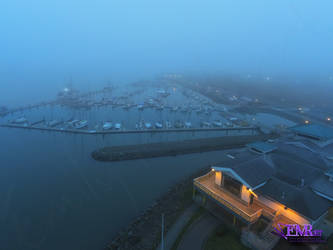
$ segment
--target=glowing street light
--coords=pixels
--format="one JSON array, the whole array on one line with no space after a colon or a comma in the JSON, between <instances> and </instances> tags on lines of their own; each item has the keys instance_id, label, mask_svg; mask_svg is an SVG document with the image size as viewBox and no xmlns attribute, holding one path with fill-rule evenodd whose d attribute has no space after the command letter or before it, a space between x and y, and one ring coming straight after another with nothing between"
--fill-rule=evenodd
<instances>
[{"instance_id":1,"label":"glowing street light","mask_svg":"<svg viewBox=\"0 0 333 250\"><path fill-rule=\"evenodd\" d=\"M329 117L327 117L327 121L331 121L331 118Z\"/></svg>"},{"instance_id":2,"label":"glowing street light","mask_svg":"<svg viewBox=\"0 0 333 250\"><path fill-rule=\"evenodd\" d=\"M309 124L309 120L305 120L305 124Z\"/></svg>"}]
</instances>

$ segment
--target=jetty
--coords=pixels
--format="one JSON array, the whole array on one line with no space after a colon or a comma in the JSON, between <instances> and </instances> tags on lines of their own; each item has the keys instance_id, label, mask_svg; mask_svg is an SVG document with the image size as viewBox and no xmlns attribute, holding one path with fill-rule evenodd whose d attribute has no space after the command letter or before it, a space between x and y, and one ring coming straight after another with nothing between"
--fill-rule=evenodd
<instances>
[{"instance_id":1,"label":"jetty","mask_svg":"<svg viewBox=\"0 0 333 250\"><path fill-rule=\"evenodd\" d=\"M255 141L272 139L278 136L275 134L259 134L255 135L235 136L227 136L199 139L195 139L179 141L165 142L118 146L106 147L96 150L91 153L92 158L98 161L113 161L132 160L137 159L158 157L175 156L185 154L199 153L203 152L221 150L243 147L247 144Z\"/></svg>"}]
</instances>

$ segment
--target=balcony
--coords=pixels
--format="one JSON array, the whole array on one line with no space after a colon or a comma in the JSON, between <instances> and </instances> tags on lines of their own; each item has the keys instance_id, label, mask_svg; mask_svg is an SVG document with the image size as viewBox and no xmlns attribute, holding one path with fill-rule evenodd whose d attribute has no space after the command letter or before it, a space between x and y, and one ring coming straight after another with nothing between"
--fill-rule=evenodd
<instances>
[{"instance_id":1,"label":"balcony","mask_svg":"<svg viewBox=\"0 0 333 250\"><path fill-rule=\"evenodd\" d=\"M255 222L261 215L263 209L256 203L249 205L249 206L243 202L238 198L234 196L220 188L215 184L215 177L214 172L210 172L203 176L194 179L194 187L207 195L220 205L227 208L237 215L241 217L249 223Z\"/></svg>"}]
</instances>

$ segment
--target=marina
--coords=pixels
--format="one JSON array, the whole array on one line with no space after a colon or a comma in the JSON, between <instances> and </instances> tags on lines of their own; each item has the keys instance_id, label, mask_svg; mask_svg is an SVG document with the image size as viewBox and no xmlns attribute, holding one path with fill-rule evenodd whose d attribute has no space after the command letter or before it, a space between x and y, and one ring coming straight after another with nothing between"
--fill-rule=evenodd
<instances>
[{"instance_id":1,"label":"marina","mask_svg":"<svg viewBox=\"0 0 333 250\"><path fill-rule=\"evenodd\" d=\"M105 87L101 90L83 93L68 87L59 92L55 101L46 102L17 109L9 109L0 122L1 127L21 129L80 134L100 135L115 134L152 133L183 132L225 131L227 135L229 131L247 131L251 133L258 128L247 121L240 121L226 112L227 107L214 103L197 93L170 84L163 89L157 86L148 90L143 87L132 87L132 92L128 92L127 88Z\"/></svg>"}]
</instances>

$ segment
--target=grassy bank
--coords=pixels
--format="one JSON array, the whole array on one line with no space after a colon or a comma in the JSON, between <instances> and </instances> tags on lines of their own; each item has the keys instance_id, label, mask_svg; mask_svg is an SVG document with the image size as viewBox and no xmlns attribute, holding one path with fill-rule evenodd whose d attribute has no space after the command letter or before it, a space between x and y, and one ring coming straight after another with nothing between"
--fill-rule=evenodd
<instances>
[{"instance_id":1,"label":"grassy bank","mask_svg":"<svg viewBox=\"0 0 333 250\"><path fill-rule=\"evenodd\" d=\"M245 246L241 243L240 237L241 236L234 231L230 230L224 225L220 225L220 226L216 228L208 238L204 247L204 250L251 250Z\"/></svg>"}]
</instances>

